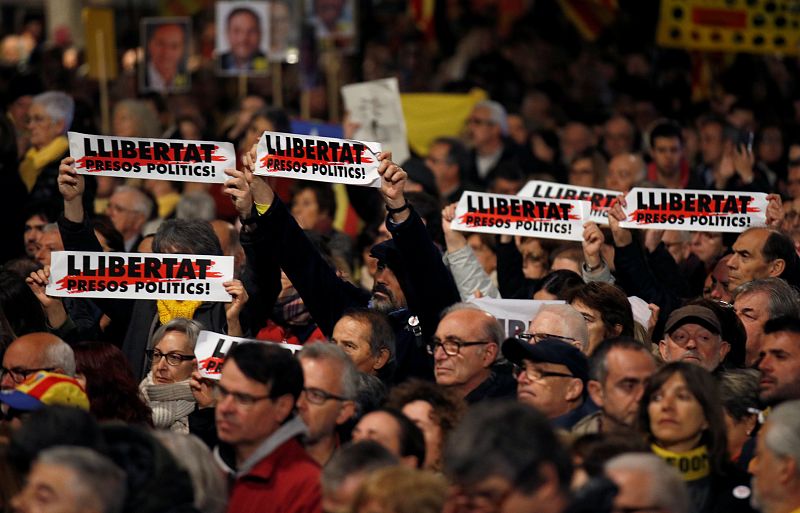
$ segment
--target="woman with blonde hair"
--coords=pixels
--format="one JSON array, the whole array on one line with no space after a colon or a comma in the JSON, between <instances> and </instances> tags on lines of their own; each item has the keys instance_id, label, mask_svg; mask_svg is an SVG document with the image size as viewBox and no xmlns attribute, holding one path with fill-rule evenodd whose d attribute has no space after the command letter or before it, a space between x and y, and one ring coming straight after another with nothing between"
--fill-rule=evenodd
<instances>
[{"instance_id":1,"label":"woman with blonde hair","mask_svg":"<svg viewBox=\"0 0 800 513\"><path fill-rule=\"evenodd\" d=\"M429 471L411 469L403 466L395 466L381 469L369 476L362 484L353 504L352 513L440 513L445 503L447 488L447 483L444 477Z\"/></svg>"}]
</instances>

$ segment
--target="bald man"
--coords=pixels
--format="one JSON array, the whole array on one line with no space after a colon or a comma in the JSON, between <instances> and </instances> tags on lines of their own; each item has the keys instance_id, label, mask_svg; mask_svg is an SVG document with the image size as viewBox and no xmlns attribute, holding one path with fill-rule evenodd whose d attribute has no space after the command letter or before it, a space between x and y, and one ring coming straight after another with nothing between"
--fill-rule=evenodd
<instances>
[{"instance_id":1,"label":"bald man","mask_svg":"<svg viewBox=\"0 0 800 513\"><path fill-rule=\"evenodd\" d=\"M624 193L626 193L639 182L645 179L646 175L646 169L644 161L640 155L633 153L622 153L613 157L609 163L606 179L606 188Z\"/></svg>"},{"instance_id":2,"label":"bald man","mask_svg":"<svg viewBox=\"0 0 800 513\"><path fill-rule=\"evenodd\" d=\"M3 356L0 383L0 389L5 390L14 388L35 372L43 370L61 373L73 377L75 373L75 360L72 348L58 337L50 333L37 332L28 334L18 338L11 343Z\"/></svg>"}]
</instances>

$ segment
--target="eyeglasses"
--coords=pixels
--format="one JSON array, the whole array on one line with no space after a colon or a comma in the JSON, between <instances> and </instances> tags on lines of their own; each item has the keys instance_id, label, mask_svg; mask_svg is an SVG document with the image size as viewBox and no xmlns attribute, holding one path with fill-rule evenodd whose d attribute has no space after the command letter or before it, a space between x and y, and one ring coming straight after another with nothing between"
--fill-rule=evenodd
<instances>
[{"instance_id":1,"label":"eyeglasses","mask_svg":"<svg viewBox=\"0 0 800 513\"><path fill-rule=\"evenodd\" d=\"M27 378L36 373L42 371L53 372L56 368L46 368L26 369L17 367L9 369L4 367L0 367L0 380L2 380L7 374L10 375L12 380L17 384L24 382Z\"/></svg>"},{"instance_id":2,"label":"eyeglasses","mask_svg":"<svg viewBox=\"0 0 800 513\"><path fill-rule=\"evenodd\" d=\"M317 388L308 387L303 389L304 392L309 403L317 405L323 405L327 400L347 401L348 399L342 396L336 395Z\"/></svg>"},{"instance_id":3,"label":"eyeglasses","mask_svg":"<svg viewBox=\"0 0 800 513\"><path fill-rule=\"evenodd\" d=\"M467 125L477 125L490 126L495 124L494 121L487 119L473 118L469 118L465 121Z\"/></svg>"},{"instance_id":4,"label":"eyeglasses","mask_svg":"<svg viewBox=\"0 0 800 513\"><path fill-rule=\"evenodd\" d=\"M174 352L164 353L158 350L153 349L145 351L148 357L151 361L151 365L154 366L159 363L163 356L166 360L167 364L171 366L179 366L182 362L195 360L195 355L186 355Z\"/></svg>"},{"instance_id":5,"label":"eyeglasses","mask_svg":"<svg viewBox=\"0 0 800 513\"><path fill-rule=\"evenodd\" d=\"M253 405L257 402L263 400L272 399L269 395L257 396L239 392L232 392L226 389L217 382L213 392L215 399L219 402L223 401L229 396L233 397L234 402L239 406L248 407Z\"/></svg>"},{"instance_id":6,"label":"eyeglasses","mask_svg":"<svg viewBox=\"0 0 800 513\"><path fill-rule=\"evenodd\" d=\"M487 341L462 341L455 339L447 338L443 340L435 337L431 341L431 343L427 346L427 350L430 355L434 355L437 348L441 347L447 356L455 356L459 354L462 347L474 346L479 345L484 345L490 343Z\"/></svg>"},{"instance_id":7,"label":"eyeglasses","mask_svg":"<svg viewBox=\"0 0 800 513\"><path fill-rule=\"evenodd\" d=\"M543 371L527 365L513 364L512 367L512 373L515 379L519 378L520 375L524 373L527 379L531 381L539 381L548 377L564 377L571 378L575 377L571 374L557 372Z\"/></svg>"},{"instance_id":8,"label":"eyeglasses","mask_svg":"<svg viewBox=\"0 0 800 513\"><path fill-rule=\"evenodd\" d=\"M570 344L574 343L577 339L562 336L545 333L523 333L517 335L517 339L518 338L529 343L538 343L546 338L553 339L564 342Z\"/></svg>"},{"instance_id":9,"label":"eyeglasses","mask_svg":"<svg viewBox=\"0 0 800 513\"><path fill-rule=\"evenodd\" d=\"M51 119L46 116L40 115L34 115L32 116L28 116L26 120L28 124L39 124L52 121Z\"/></svg>"},{"instance_id":10,"label":"eyeglasses","mask_svg":"<svg viewBox=\"0 0 800 513\"><path fill-rule=\"evenodd\" d=\"M700 332L691 333L681 330L677 330L667 336L677 345L683 347L687 345L690 340L694 340L699 344L706 345L710 345L717 342L719 340L719 336L704 331Z\"/></svg>"}]
</instances>

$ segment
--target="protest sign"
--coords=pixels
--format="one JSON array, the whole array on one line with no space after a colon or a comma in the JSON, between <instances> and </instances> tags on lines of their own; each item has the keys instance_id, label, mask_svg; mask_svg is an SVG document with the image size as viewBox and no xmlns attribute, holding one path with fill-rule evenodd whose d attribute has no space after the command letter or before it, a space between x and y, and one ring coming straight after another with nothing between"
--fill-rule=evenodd
<instances>
[{"instance_id":1,"label":"protest sign","mask_svg":"<svg viewBox=\"0 0 800 513\"><path fill-rule=\"evenodd\" d=\"M202 377L210 379L219 380L221 373L222 365L228 352L239 343L262 343L275 345L286 349L294 353L303 348L299 345L278 343L230 336L203 330L199 335L195 347L195 354L198 364L198 368Z\"/></svg>"},{"instance_id":2,"label":"protest sign","mask_svg":"<svg viewBox=\"0 0 800 513\"><path fill-rule=\"evenodd\" d=\"M551 182L531 180L519 192L517 196L528 197L558 199L579 200L589 201L591 205L589 215L589 220L601 225L608 225L608 211L614 199L618 196L619 192L610 190L561 184Z\"/></svg>"},{"instance_id":3,"label":"protest sign","mask_svg":"<svg viewBox=\"0 0 800 513\"><path fill-rule=\"evenodd\" d=\"M564 240L582 241L583 224L587 221L590 205L589 201L542 199L465 191L459 200L451 227L453 230L535 237Z\"/></svg>"},{"instance_id":4,"label":"protest sign","mask_svg":"<svg viewBox=\"0 0 800 513\"><path fill-rule=\"evenodd\" d=\"M223 183L229 178L222 171L227 168L236 168L235 150L231 143L218 142L114 137L84 134L76 132L68 132L70 154L75 160L75 170L80 174L126 178L154 179L190 182Z\"/></svg>"},{"instance_id":5,"label":"protest sign","mask_svg":"<svg viewBox=\"0 0 800 513\"><path fill-rule=\"evenodd\" d=\"M626 196L627 207L625 211L628 220L619 223L622 228L636 228L678 230L713 232L741 232L752 226L762 226L766 224L767 195L763 193L745 192L732 192L643 188L633 188Z\"/></svg>"},{"instance_id":6,"label":"protest sign","mask_svg":"<svg viewBox=\"0 0 800 513\"><path fill-rule=\"evenodd\" d=\"M405 119L400 97L397 78L390 78L342 86L341 90L345 109L349 115L349 121L360 125L353 135L354 139L377 141L381 143L385 151L391 151L393 162L402 163L410 157Z\"/></svg>"},{"instance_id":7,"label":"protest sign","mask_svg":"<svg viewBox=\"0 0 800 513\"><path fill-rule=\"evenodd\" d=\"M168 254L58 251L51 254L51 274L46 290L47 295L61 297L141 299L196 300L208 302L230 302L232 297L224 289L223 283L233 279L233 256Z\"/></svg>"},{"instance_id":8,"label":"protest sign","mask_svg":"<svg viewBox=\"0 0 800 513\"><path fill-rule=\"evenodd\" d=\"M380 143L270 132L264 132L257 146L257 156L255 175L272 176L376 187L380 187L381 179L377 171L379 165L377 157L381 150Z\"/></svg>"},{"instance_id":9,"label":"protest sign","mask_svg":"<svg viewBox=\"0 0 800 513\"><path fill-rule=\"evenodd\" d=\"M468 298L467 301L479 307L483 310L495 316L504 328L507 337L513 337L523 333L527 332L530 322L537 314L542 307L549 304L562 304L566 302L559 300L546 301L538 300L512 299L492 298L488 297L476 298Z\"/></svg>"}]
</instances>

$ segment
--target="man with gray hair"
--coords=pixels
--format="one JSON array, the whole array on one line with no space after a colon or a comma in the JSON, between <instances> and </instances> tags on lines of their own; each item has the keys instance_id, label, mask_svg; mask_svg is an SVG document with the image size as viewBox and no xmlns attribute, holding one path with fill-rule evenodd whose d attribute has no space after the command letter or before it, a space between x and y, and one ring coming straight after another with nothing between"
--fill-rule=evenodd
<instances>
[{"instance_id":1,"label":"man with gray hair","mask_svg":"<svg viewBox=\"0 0 800 513\"><path fill-rule=\"evenodd\" d=\"M759 432L755 456L751 461L749 471L753 476L752 483L753 491L752 504L763 513L788 513L796 511L800 508L800 399L782 403L770 413L765 424Z\"/></svg>"},{"instance_id":2,"label":"man with gray hair","mask_svg":"<svg viewBox=\"0 0 800 513\"><path fill-rule=\"evenodd\" d=\"M496 364L504 334L503 328L494 316L472 304L463 302L454 304L445 310L428 347L429 353L434 357L434 376L438 385L453 390L469 404L491 398L509 398L515 395L516 384L507 365Z\"/></svg>"},{"instance_id":3,"label":"man with gray hair","mask_svg":"<svg viewBox=\"0 0 800 513\"><path fill-rule=\"evenodd\" d=\"M554 338L573 345L586 354L589 348L589 336L587 323L583 315L573 307L567 304L547 304L539 309L536 315L531 321L527 334L520 335L520 338L534 343L543 338Z\"/></svg>"},{"instance_id":4,"label":"man with gray hair","mask_svg":"<svg viewBox=\"0 0 800 513\"><path fill-rule=\"evenodd\" d=\"M28 476L24 487L11 501L11 505L16 513L34 513L47 510L44 506L42 496L46 496L47 503L58 504L58 512L71 513L93 512L100 513L120 513L123 508L126 492L126 473L108 458L88 448L71 446L57 446L45 450L40 453Z\"/></svg>"},{"instance_id":5,"label":"man with gray hair","mask_svg":"<svg viewBox=\"0 0 800 513\"><path fill-rule=\"evenodd\" d=\"M470 158L466 176L468 182L482 186L486 185L490 174L502 163L515 163L526 169L527 162L521 162L522 153L507 136L508 130L507 116L505 108L497 102L486 100L476 104L466 121L466 135L468 144L471 148Z\"/></svg>"},{"instance_id":6,"label":"man with gray hair","mask_svg":"<svg viewBox=\"0 0 800 513\"><path fill-rule=\"evenodd\" d=\"M3 356L0 372L0 389L4 390L13 389L38 371L47 371L61 373L71 377L75 377L76 367L74 353L71 347L58 337L50 333L36 332L19 337L10 344Z\"/></svg>"},{"instance_id":7,"label":"man with gray hair","mask_svg":"<svg viewBox=\"0 0 800 513\"><path fill-rule=\"evenodd\" d=\"M658 513L687 513L690 509L689 495L685 485L677 471L656 455L645 453L627 453L609 460L605 465L605 473L619 488L613 504L614 511L650 511Z\"/></svg>"},{"instance_id":8,"label":"man with gray hair","mask_svg":"<svg viewBox=\"0 0 800 513\"><path fill-rule=\"evenodd\" d=\"M781 317L800 317L800 295L796 289L780 278L766 278L749 281L736 288L733 294L734 310L744 326L747 335L745 364L749 367L755 366L763 345L764 326L767 321Z\"/></svg>"},{"instance_id":9,"label":"man with gray hair","mask_svg":"<svg viewBox=\"0 0 800 513\"><path fill-rule=\"evenodd\" d=\"M106 209L106 213L111 220L115 228L123 237L126 252L135 252L138 245L141 240L143 228L152 216L154 205L152 199L140 189L128 186L118 186L111 196Z\"/></svg>"},{"instance_id":10,"label":"man with gray hair","mask_svg":"<svg viewBox=\"0 0 800 513\"><path fill-rule=\"evenodd\" d=\"M304 445L308 454L323 466L329 461L339 445L338 427L346 423L356 412L355 400L358 384L358 375L354 364L345 352L334 344L323 342L306 344L297 355L303 370L304 384L303 392L298 399L297 407L301 417L308 428L308 433L304 438Z\"/></svg>"}]
</instances>

